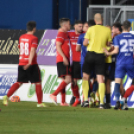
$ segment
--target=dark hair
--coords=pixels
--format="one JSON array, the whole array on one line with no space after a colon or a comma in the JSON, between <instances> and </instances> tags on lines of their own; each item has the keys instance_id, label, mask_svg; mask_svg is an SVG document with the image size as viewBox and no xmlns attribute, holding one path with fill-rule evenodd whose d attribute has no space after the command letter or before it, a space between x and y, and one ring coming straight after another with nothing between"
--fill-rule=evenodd
<instances>
[{"instance_id":1,"label":"dark hair","mask_svg":"<svg viewBox=\"0 0 134 134\"><path fill-rule=\"evenodd\" d=\"M90 27L96 25L94 20L88 20L88 26Z\"/></svg>"},{"instance_id":2,"label":"dark hair","mask_svg":"<svg viewBox=\"0 0 134 134\"><path fill-rule=\"evenodd\" d=\"M60 26L62 23L70 21L70 19L66 18L61 18L59 21Z\"/></svg>"},{"instance_id":3,"label":"dark hair","mask_svg":"<svg viewBox=\"0 0 134 134\"><path fill-rule=\"evenodd\" d=\"M131 22L127 20L125 22L124 20L122 27L123 25L123 29L128 30L128 28L132 27L131 26Z\"/></svg>"},{"instance_id":4,"label":"dark hair","mask_svg":"<svg viewBox=\"0 0 134 134\"><path fill-rule=\"evenodd\" d=\"M80 20L76 20L74 24L75 25L79 24L83 24L84 23Z\"/></svg>"},{"instance_id":5,"label":"dark hair","mask_svg":"<svg viewBox=\"0 0 134 134\"><path fill-rule=\"evenodd\" d=\"M34 21L29 21L27 24L27 31L33 31L34 28L36 28L36 22Z\"/></svg>"},{"instance_id":6,"label":"dark hair","mask_svg":"<svg viewBox=\"0 0 134 134\"><path fill-rule=\"evenodd\" d=\"M120 32L122 32L122 24L118 22L115 23L111 26L115 26L114 27L119 29Z\"/></svg>"}]
</instances>

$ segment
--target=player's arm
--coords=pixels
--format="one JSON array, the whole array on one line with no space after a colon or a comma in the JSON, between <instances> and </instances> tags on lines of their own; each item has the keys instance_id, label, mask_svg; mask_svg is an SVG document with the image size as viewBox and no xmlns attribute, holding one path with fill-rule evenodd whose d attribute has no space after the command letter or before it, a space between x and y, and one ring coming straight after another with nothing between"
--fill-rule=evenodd
<instances>
[{"instance_id":1,"label":"player's arm","mask_svg":"<svg viewBox=\"0 0 134 134\"><path fill-rule=\"evenodd\" d=\"M29 60L28 64L24 66L24 70L27 70L32 63L34 57L36 53L36 48L34 47L32 47L30 53Z\"/></svg>"},{"instance_id":2,"label":"player's arm","mask_svg":"<svg viewBox=\"0 0 134 134\"><path fill-rule=\"evenodd\" d=\"M104 51L107 56L117 54L119 51L119 45L120 45L117 37L116 36L114 40L113 44L114 42L114 47L113 51L109 52L108 51L105 47L104 50Z\"/></svg>"},{"instance_id":3,"label":"player's arm","mask_svg":"<svg viewBox=\"0 0 134 134\"><path fill-rule=\"evenodd\" d=\"M90 31L91 28L89 28L87 32L88 33L86 33L84 38L85 38L83 42L84 47L85 46L88 46L89 45L90 35L91 31L90 33L91 29Z\"/></svg>"},{"instance_id":4,"label":"player's arm","mask_svg":"<svg viewBox=\"0 0 134 134\"><path fill-rule=\"evenodd\" d=\"M79 37L77 43L76 47L76 51L81 51L82 39L83 38Z\"/></svg>"},{"instance_id":5,"label":"player's arm","mask_svg":"<svg viewBox=\"0 0 134 134\"><path fill-rule=\"evenodd\" d=\"M116 54L119 52L119 47L117 46L115 46L113 51L109 52L105 47L104 50L105 54L108 56Z\"/></svg>"},{"instance_id":6,"label":"player's arm","mask_svg":"<svg viewBox=\"0 0 134 134\"><path fill-rule=\"evenodd\" d=\"M76 51L81 51L81 46L82 45L78 44L76 46Z\"/></svg>"},{"instance_id":7,"label":"player's arm","mask_svg":"<svg viewBox=\"0 0 134 134\"><path fill-rule=\"evenodd\" d=\"M63 57L63 61L65 65L69 65L68 59L66 57L63 52L61 47L62 43L63 42L56 41L56 48L58 53Z\"/></svg>"}]
</instances>

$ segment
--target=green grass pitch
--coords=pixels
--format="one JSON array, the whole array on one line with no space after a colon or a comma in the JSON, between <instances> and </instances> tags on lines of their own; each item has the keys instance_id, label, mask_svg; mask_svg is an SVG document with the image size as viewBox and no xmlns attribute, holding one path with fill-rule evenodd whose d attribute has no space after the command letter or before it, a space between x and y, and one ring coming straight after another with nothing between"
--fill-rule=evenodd
<instances>
[{"instance_id":1,"label":"green grass pitch","mask_svg":"<svg viewBox=\"0 0 134 134\"><path fill-rule=\"evenodd\" d=\"M134 109L129 109L129 111L122 111L120 110L116 111L112 109L110 110L102 110L94 108L81 108L80 106L75 108L71 107L65 107L55 106L52 104L48 104L48 108L38 108L36 107L36 103L32 102L25 102L11 103L11 101L7 107L6 107L2 105L2 101L0 101L1 105L0 106L1 110L0 115L0 134L130 134L134 133Z\"/></svg>"}]
</instances>

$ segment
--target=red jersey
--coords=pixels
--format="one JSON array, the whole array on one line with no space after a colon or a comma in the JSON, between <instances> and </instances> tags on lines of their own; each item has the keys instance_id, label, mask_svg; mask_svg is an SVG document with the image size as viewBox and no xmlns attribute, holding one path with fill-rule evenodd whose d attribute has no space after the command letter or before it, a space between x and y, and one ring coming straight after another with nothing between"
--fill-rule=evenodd
<instances>
[{"instance_id":1,"label":"red jersey","mask_svg":"<svg viewBox=\"0 0 134 134\"><path fill-rule=\"evenodd\" d=\"M81 34L77 34L74 32L68 32L70 40L71 47L72 53L72 60L76 62L80 62L81 56L81 52L77 52L76 49L77 42L80 35Z\"/></svg>"},{"instance_id":2,"label":"red jersey","mask_svg":"<svg viewBox=\"0 0 134 134\"><path fill-rule=\"evenodd\" d=\"M68 33L66 32L58 32L56 39L56 42L61 42L62 43L61 47L64 54L67 58L69 61L70 59L70 51L69 42ZM58 52L57 50L57 53L56 62L63 62L63 58Z\"/></svg>"},{"instance_id":3,"label":"red jersey","mask_svg":"<svg viewBox=\"0 0 134 134\"><path fill-rule=\"evenodd\" d=\"M20 50L19 61L19 65L24 65L28 64L29 60L30 52L32 47L37 48L38 44L38 38L36 36L29 34L24 34L20 36L19 41L19 46L18 46ZM36 53L33 59L32 64L32 65L35 64L37 64L37 55Z\"/></svg>"}]
</instances>

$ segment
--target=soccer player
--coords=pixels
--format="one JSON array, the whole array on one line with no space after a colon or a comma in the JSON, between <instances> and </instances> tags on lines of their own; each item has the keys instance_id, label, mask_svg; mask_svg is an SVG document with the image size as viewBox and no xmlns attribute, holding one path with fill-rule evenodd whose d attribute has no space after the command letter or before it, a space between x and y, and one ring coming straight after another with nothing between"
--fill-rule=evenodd
<instances>
[{"instance_id":1,"label":"soccer player","mask_svg":"<svg viewBox=\"0 0 134 134\"><path fill-rule=\"evenodd\" d=\"M120 88L121 82L124 77L126 74L127 73L130 78L134 78L134 61L133 57L134 47L134 35L133 35L130 33L129 32L131 28L131 24L128 20L124 21L122 26L123 30L123 33L119 35L114 38L114 47L115 47L113 51L112 52L108 52L106 49L104 50L107 55L112 55L117 54L116 58L116 62L115 77L115 85L114 89L116 100L117 101L119 101L120 93ZM126 94L129 92L124 93ZM126 95L125 96L126 98Z\"/></svg>"},{"instance_id":2,"label":"soccer player","mask_svg":"<svg viewBox=\"0 0 134 134\"><path fill-rule=\"evenodd\" d=\"M34 34L36 31L36 22L32 21L31 21L27 23L27 33L20 36L19 41L19 45L18 45L20 53L19 58L18 75L18 77L17 82L12 85L8 92L6 96L3 97L3 103L4 105L8 105L8 99L23 83L27 83L29 81L34 84L35 84L36 89L36 93L38 101L37 107L46 107L46 106L43 102L42 104L43 95L41 83L40 70L37 63L37 56L36 51L38 44L38 39Z\"/></svg>"},{"instance_id":3,"label":"soccer player","mask_svg":"<svg viewBox=\"0 0 134 134\"><path fill-rule=\"evenodd\" d=\"M106 80L106 102L105 107L106 105L107 109L110 109L111 108L110 99L111 99L110 95L111 81L113 81L115 78L115 57L117 56L113 55L111 61L111 63L107 63L108 67L107 65ZM121 34L122 30L122 28L120 27L122 27L121 23L117 22L113 24L112 27L113 45L114 43L114 37L120 34ZM124 90L122 85L121 87L121 91ZM112 46L111 46L112 48L114 47Z\"/></svg>"},{"instance_id":4,"label":"soccer player","mask_svg":"<svg viewBox=\"0 0 134 134\"><path fill-rule=\"evenodd\" d=\"M80 35L78 41L77 42L76 51L81 51L81 63L80 61L81 67L81 77L83 77L82 66L83 68L84 61L87 51L87 46L86 48L83 44L85 33L87 32L88 28L95 25L95 24L94 20L89 20L89 21L84 23L83 26L83 31L84 33ZM98 84L97 81L94 81L93 84L93 93L95 90L95 93L98 88ZM90 79L93 78L97 77L96 76L94 72L92 72L92 76L90 77L89 82L90 84ZM87 96L90 96L91 91L90 93L89 91L89 95ZM81 107L87 107L88 105L84 106ZM92 90L88 90L90 91Z\"/></svg>"},{"instance_id":5,"label":"soccer player","mask_svg":"<svg viewBox=\"0 0 134 134\"><path fill-rule=\"evenodd\" d=\"M77 84L77 80L80 79L81 79L81 69L80 62L81 52L77 51L76 52L76 47L78 39L83 30L83 25L82 21L79 21L79 20L75 22L74 27L75 31L67 33L69 34L69 35L71 47L72 53L72 61L73 61L71 66L72 80L71 87L73 94L73 96L70 102L70 104L74 107L75 107L79 104L81 103L80 98L79 92L79 88ZM75 102L73 103L72 99L73 101L75 97Z\"/></svg>"},{"instance_id":6,"label":"soccer player","mask_svg":"<svg viewBox=\"0 0 134 134\"><path fill-rule=\"evenodd\" d=\"M83 67L83 80L82 84L84 99L84 103L88 104L88 92L89 88L88 81L90 77L91 72L95 67L95 71L97 76L97 80L99 84L99 88L100 102L100 107L98 108L104 108L104 104L105 88L104 78L105 72L105 56L103 50L103 48L110 44L112 40L111 34L111 30L108 28L104 26L102 26L102 18L101 14L97 13L94 17L94 22L95 20L96 25L89 28L84 38L85 38L83 44L85 46L87 46L87 51L88 51L86 55Z\"/></svg>"},{"instance_id":7,"label":"soccer player","mask_svg":"<svg viewBox=\"0 0 134 134\"><path fill-rule=\"evenodd\" d=\"M56 42L57 55L56 59L57 65L58 77L62 78L62 81L58 88L57 88L55 92L50 95L50 99L57 105L57 96L60 92L62 95L62 101L60 105L63 106L69 106L65 101L65 89L67 85L71 82L71 78L70 65L70 48L69 43L68 32L70 29L70 20L67 18L63 18L61 19L60 20L60 26L61 26L59 30L58 29L58 33L57 35Z\"/></svg>"}]
</instances>

